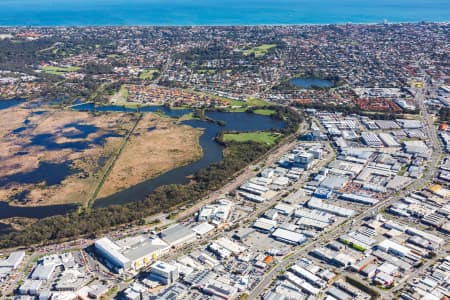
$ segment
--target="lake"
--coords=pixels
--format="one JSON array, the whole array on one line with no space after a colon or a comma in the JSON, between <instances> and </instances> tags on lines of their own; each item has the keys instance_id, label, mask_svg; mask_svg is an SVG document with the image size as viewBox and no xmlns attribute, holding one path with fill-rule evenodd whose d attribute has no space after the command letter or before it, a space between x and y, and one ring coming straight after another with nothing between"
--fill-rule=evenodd
<instances>
[{"instance_id":1,"label":"lake","mask_svg":"<svg viewBox=\"0 0 450 300\"><path fill-rule=\"evenodd\" d=\"M6 100L0 100L0 110L7 109L11 107L13 107L18 105L24 102L24 100L18 99L10 99Z\"/></svg>"},{"instance_id":2,"label":"lake","mask_svg":"<svg viewBox=\"0 0 450 300\"><path fill-rule=\"evenodd\" d=\"M39 218L43 218L55 215L64 214L68 213L74 210L79 206L75 205L53 205L49 206L29 207L10 206L8 203L0 201L0 219L4 219L14 217Z\"/></svg>"},{"instance_id":3,"label":"lake","mask_svg":"<svg viewBox=\"0 0 450 300\"><path fill-rule=\"evenodd\" d=\"M128 203L128 202L144 200L147 195L160 186L172 184L184 184L189 182L188 176L192 175L201 169L205 168L211 164L219 162L223 159L223 146L217 143L214 139L221 130L226 131L260 131L269 130L275 128L280 129L285 127L285 122L266 116L242 112L233 113L225 112L206 112L206 116L212 119L225 122L223 127L211 122L196 120L191 120L183 121L182 124L204 129L204 131L200 138L200 144L202 148L203 154L202 158L187 165L171 170L156 177L145 181L136 185L105 198L99 199L94 203L94 207L103 207L112 205Z\"/></svg>"},{"instance_id":4,"label":"lake","mask_svg":"<svg viewBox=\"0 0 450 300\"><path fill-rule=\"evenodd\" d=\"M155 189L161 186L171 184L184 184L189 181L188 177L198 171L214 163L220 162L223 158L223 146L213 140L221 130L228 131L259 131L284 128L285 122L266 116L243 112L232 113L211 111L206 113L207 118L225 122L225 127L212 122L196 120L183 121L182 124L204 129L204 133L200 137L200 143L204 155L198 160L181 167L174 169L105 198L96 201L93 207L102 207L142 200ZM94 143L103 143L106 138L116 134L109 132L104 134L91 141L83 141L88 135L97 131L97 127L90 125L74 123L65 124L65 128L74 128L78 130L65 132L63 136L69 140L64 143L55 143L55 136L48 134L40 134L33 137L29 146L44 146L48 150L67 148L73 151L79 151L87 148ZM0 186L11 182L24 183L34 183L45 181L47 185L57 185L68 176L77 170L71 169L70 162L58 163L41 162L37 168L28 172L15 174L8 176L0 177ZM7 203L0 201L0 219L15 217L41 218L66 213L76 209L77 205L60 205L41 207L23 207L11 206ZM89 102L72 107L72 109L82 111L127 112L160 112L172 117L179 117L192 111L191 109L171 109L164 106L146 106L139 109L113 105L103 106L95 106ZM23 203L27 202L28 191L17 193L16 198ZM19 134L28 129L26 123L22 129L22 127L13 134ZM72 142L71 138L77 140Z\"/></svg>"},{"instance_id":5,"label":"lake","mask_svg":"<svg viewBox=\"0 0 450 300\"><path fill-rule=\"evenodd\" d=\"M380 0L376 1L360 0L249 0L101 0L1 0L0 5L0 25L7 26L28 26L35 25L39 26L104 25L248 25L271 24L323 24L352 22L357 23L379 23L386 19L393 22L444 21L450 21L450 0Z\"/></svg>"},{"instance_id":6,"label":"lake","mask_svg":"<svg viewBox=\"0 0 450 300\"><path fill-rule=\"evenodd\" d=\"M324 79L314 78L294 78L290 80L288 82L297 87L307 89L316 87L325 88L329 88L335 86L335 85L332 81Z\"/></svg>"}]
</instances>

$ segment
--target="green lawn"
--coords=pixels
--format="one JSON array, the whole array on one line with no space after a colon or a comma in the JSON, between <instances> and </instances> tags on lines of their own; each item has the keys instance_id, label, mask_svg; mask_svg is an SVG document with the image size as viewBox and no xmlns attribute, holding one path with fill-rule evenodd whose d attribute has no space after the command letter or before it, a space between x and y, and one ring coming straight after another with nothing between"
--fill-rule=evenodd
<instances>
[{"instance_id":1,"label":"green lawn","mask_svg":"<svg viewBox=\"0 0 450 300\"><path fill-rule=\"evenodd\" d=\"M140 73L139 78L142 80L147 80L145 79L153 80L155 76L155 72L156 73L160 71L157 69L147 69L149 70L145 70Z\"/></svg>"},{"instance_id":2,"label":"green lawn","mask_svg":"<svg viewBox=\"0 0 450 300\"><path fill-rule=\"evenodd\" d=\"M61 75L65 73L78 71L80 68L81 67L74 66L64 67L48 66L44 66L42 69L44 73L56 75Z\"/></svg>"},{"instance_id":3,"label":"green lawn","mask_svg":"<svg viewBox=\"0 0 450 300\"><path fill-rule=\"evenodd\" d=\"M110 100L111 100L112 103L126 103L128 100L128 90L126 86L124 85L122 85L119 91L112 96Z\"/></svg>"},{"instance_id":4,"label":"green lawn","mask_svg":"<svg viewBox=\"0 0 450 300\"><path fill-rule=\"evenodd\" d=\"M224 141L227 142L232 141L241 142L252 141L256 142L270 145L274 145L280 136L281 135L270 132L263 131L259 132L239 133L228 133L224 134Z\"/></svg>"},{"instance_id":5,"label":"green lawn","mask_svg":"<svg viewBox=\"0 0 450 300\"><path fill-rule=\"evenodd\" d=\"M213 69L199 69L194 71L197 73L202 74L208 74L213 75L217 73L217 70Z\"/></svg>"},{"instance_id":6,"label":"green lawn","mask_svg":"<svg viewBox=\"0 0 450 300\"><path fill-rule=\"evenodd\" d=\"M243 54L246 56L253 54L256 56L254 57L259 57L263 56L271 49L276 47L278 45L274 44L265 44L246 50L245 50Z\"/></svg>"},{"instance_id":7,"label":"green lawn","mask_svg":"<svg viewBox=\"0 0 450 300\"><path fill-rule=\"evenodd\" d=\"M256 98L247 98L246 101L234 100L230 100L230 106L234 108L229 109L229 111L236 112L242 112L246 111L249 107L262 106L269 106L272 104L264 100ZM263 114L268 113L269 110L261 110L261 114Z\"/></svg>"},{"instance_id":8,"label":"green lawn","mask_svg":"<svg viewBox=\"0 0 450 300\"><path fill-rule=\"evenodd\" d=\"M257 109L253 111L255 112L253 113L266 116L270 116L274 114L276 112L275 110L267 109Z\"/></svg>"}]
</instances>

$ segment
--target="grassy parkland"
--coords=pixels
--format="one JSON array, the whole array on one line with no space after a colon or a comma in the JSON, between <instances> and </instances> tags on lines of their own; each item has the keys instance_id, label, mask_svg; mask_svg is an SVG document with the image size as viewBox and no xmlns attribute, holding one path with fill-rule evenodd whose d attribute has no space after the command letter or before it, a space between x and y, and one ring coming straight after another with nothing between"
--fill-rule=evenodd
<instances>
[{"instance_id":1,"label":"grassy parkland","mask_svg":"<svg viewBox=\"0 0 450 300\"><path fill-rule=\"evenodd\" d=\"M258 132L238 133L225 133L223 139L226 142L255 142L271 146L275 145L277 141L282 135L278 133L263 131Z\"/></svg>"}]
</instances>

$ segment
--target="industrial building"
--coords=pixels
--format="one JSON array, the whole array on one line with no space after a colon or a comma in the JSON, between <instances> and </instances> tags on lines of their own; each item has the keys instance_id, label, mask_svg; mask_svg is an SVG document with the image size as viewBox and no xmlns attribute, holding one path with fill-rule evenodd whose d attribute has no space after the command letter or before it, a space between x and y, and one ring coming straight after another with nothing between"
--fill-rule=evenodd
<instances>
[{"instance_id":1,"label":"industrial building","mask_svg":"<svg viewBox=\"0 0 450 300\"><path fill-rule=\"evenodd\" d=\"M148 265L160 255L169 250L169 245L165 242L158 238L146 238L141 236L126 239L116 242L116 243L105 237L96 241L94 245L97 252L100 255L106 260L106 265L115 271L120 273L125 270L136 270Z\"/></svg>"},{"instance_id":2,"label":"industrial building","mask_svg":"<svg viewBox=\"0 0 450 300\"><path fill-rule=\"evenodd\" d=\"M281 228L277 228L271 235L273 238L282 242L293 245L299 245L305 242L306 242L307 239L303 234L299 233L289 230Z\"/></svg>"},{"instance_id":3,"label":"industrial building","mask_svg":"<svg viewBox=\"0 0 450 300\"><path fill-rule=\"evenodd\" d=\"M340 199L366 205L374 205L379 202L378 201L378 200L373 198L369 196L361 195L350 193L345 193L340 196Z\"/></svg>"},{"instance_id":4,"label":"industrial building","mask_svg":"<svg viewBox=\"0 0 450 300\"><path fill-rule=\"evenodd\" d=\"M364 143L370 147L382 147L383 145L383 143L379 137L375 133L363 132L361 135L361 137Z\"/></svg>"},{"instance_id":5,"label":"industrial building","mask_svg":"<svg viewBox=\"0 0 450 300\"><path fill-rule=\"evenodd\" d=\"M386 147L400 147L400 145L394 138L391 134L387 133L379 133L378 135L379 137L382 141Z\"/></svg>"},{"instance_id":6,"label":"industrial building","mask_svg":"<svg viewBox=\"0 0 450 300\"><path fill-rule=\"evenodd\" d=\"M316 198L312 198L308 201L307 206L310 208L315 209L339 216L344 217L351 217L355 212L354 210L345 208L338 206L325 203L320 199Z\"/></svg>"},{"instance_id":7,"label":"industrial building","mask_svg":"<svg viewBox=\"0 0 450 300\"><path fill-rule=\"evenodd\" d=\"M216 203L205 205L201 208L198 214L197 218L199 222L210 222L215 225L218 225L225 222L230 214L233 202L227 199L218 199Z\"/></svg>"},{"instance_id":8,"label":"industrial building","mask_svg":"<svg viewBox=\"0 0 450 300\"><path fill-rule=\"evenodd\" d=\"M176 224L160 232L159 237L171 247L177 247L183 244L191 242L195 240L196 238L196 233L192 230L180 224Z\"/></svg>"},{"instance_id":9,"label":"industrial building","mask_svg":"<svg viewBox=\"0 0 450 300\"><path fill-rule=\"evenodd\" d=\"M7 259L3 260L0 261L0 268L4 268L17 269L20 264L23 260L25 256L25 251L15 251L17 252L12 252Z\"/></svg>"}]
</instances>

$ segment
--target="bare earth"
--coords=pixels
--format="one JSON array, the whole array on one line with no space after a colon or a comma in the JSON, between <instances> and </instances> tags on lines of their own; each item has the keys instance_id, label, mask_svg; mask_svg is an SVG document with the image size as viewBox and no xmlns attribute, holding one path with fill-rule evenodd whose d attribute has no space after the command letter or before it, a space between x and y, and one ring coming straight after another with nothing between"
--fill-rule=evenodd
<instances>
[{"instance_id":1,"label":"bare earth","mask_svg":"<svg viewBox=\"0 0 450 300\"><path fill-rule=\"evenodd\" d=\"M65 110L39 109L48 111L40 115L31 113L34 111L20 107L3 110L0 120L0 181L3 177L24 174L32 171L38 167L40 162L53 163L61 163L70 162L70 167L79 170L73 174L68 176L58 185L48 186L43 179L41 183L32 183L8 182L0 185L0 201L9 201L13 205L24 205L29 206L74 203L85 203L93 192L105 165L120 145L126 132L130 129L133 123L132 118L129 114L103 114L96 116L88 113ZM57 144L69 142L88 142L89 146L85 149L75 150L70 148L54 149L46 149L43 145L31 145L32 138L41 134L51 134L55 137L53 142ZM67 133L79 133L78 129L71 126L72 123L96 126L97 130L84 138L70 138L63 136ZM117 137L107 137L101 145L92 142L97 138L110 133L122 135ZM25 201L19 202L16 195L23 191L29 191ZM13 130L26 126L24 131L13 134ZM24 120L28 120L26 125Z\"/></svg>"},{"instance_id":2,"label":"bare earth","mask_svg":"<svg viewBox=\"0 0 450 300\"><path fill-rule=\"evenodd\" d=\"M106 197L118 191L139 183L172 169L196 160L200 158L203 153L199 144L199 140L202 130L178 124L174 121L167 118L161 118L154 114L144 114L143 118L139 123L112 169L110 174L99 193L98 198Z\"/></svg>"}]
</instances>

